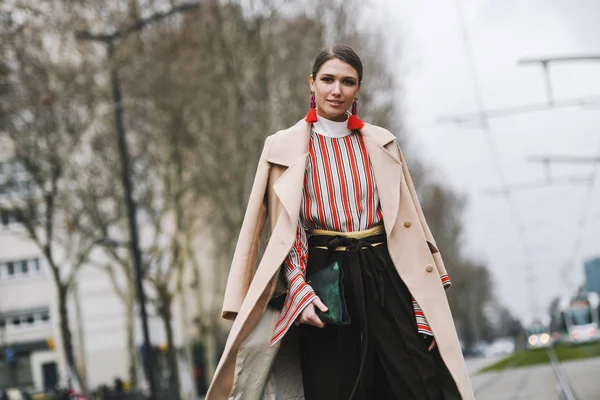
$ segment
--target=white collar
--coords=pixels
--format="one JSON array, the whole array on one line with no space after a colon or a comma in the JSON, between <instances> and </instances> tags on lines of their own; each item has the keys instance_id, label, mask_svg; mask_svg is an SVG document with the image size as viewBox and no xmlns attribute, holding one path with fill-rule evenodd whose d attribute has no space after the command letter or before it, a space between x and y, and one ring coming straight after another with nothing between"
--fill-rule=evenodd
<instances>
[{"instance_id":1,"label":"white collar","mask_svg":"<svg viewBox=\"0 0 600 400\"><path fill-rule=\"evenodd\" d=\"M344 137L348 135L352 132L347 126L347 120L340 122L332 121L325 118L321 116L318 116L318 120L313 124L313 128L315 132L323 136L328 137L339 138Z\"/></svg>"}]
</instances>

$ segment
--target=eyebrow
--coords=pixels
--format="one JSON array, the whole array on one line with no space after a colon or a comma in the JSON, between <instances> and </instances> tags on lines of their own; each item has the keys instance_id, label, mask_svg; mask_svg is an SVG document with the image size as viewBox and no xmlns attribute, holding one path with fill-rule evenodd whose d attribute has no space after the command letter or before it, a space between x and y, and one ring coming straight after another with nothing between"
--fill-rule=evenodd
<instances>
[{"instance_id":1,"label":"eyebrow","mask_svg":"<svg viewBox=\"0 0 600 400\"><path fill-rule=\"evenodd\" d=\"M322 76L333 77L334 77L335 79L336 75L328 73L322 73ZM353 76L344 76L346 77L342 77L342 79L350 79L357 80L357 78Z\"/></svg>"}]
</instances>

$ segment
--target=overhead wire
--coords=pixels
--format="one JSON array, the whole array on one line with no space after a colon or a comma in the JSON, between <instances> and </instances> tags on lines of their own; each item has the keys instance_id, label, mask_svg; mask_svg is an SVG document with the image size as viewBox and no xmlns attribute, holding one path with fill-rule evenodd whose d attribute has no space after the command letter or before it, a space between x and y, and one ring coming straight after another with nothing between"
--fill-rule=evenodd
<instances>
[{"instance_id":1,"label":"overhead wire","mask_svg":"<svg viewBox=\"0 0 600 400\"><path fill-rule=\"evenodd\" d=\"M529 286L529 299L532 315L533 317L537 317L538 312L537 305L537 298L534 283L534 270L530 260L527 245L527 240L524 233L522 221L509 189L509 183L505 173L499 151L493 139L492 133L486 112L486 109L474 54L471 43L469 34L461 5L459 0L455 0L455 7L464 50L476 104L477 112L476 114L479 118L480 128L484 133L491 155L491 159L497 175L503 188L502 192L509 208L511 217L519 238L524 263L528 271L526 278Z\"/></svg>"},{"instance_id":2,"label":"overhead wire","mask_svg":"<svg viewBox=\"0 0 600 400\"><path fill-rule=\"evenodd\" d=\"M568 270L582 260L579 259L585 235L588 220L590 219L592 211L593 199L594 190L598 176L598 160L592 160L593 166L592 173L590 174L589 181L582 205L576 237L574 244L572 255L563 268L562 274L565 282L570 286L570 275ZM596 155L600 158L600 137L598 140L598 149ZM567 287L568 290L572 290L572 287Z\"/></svg>"}]
</instances>

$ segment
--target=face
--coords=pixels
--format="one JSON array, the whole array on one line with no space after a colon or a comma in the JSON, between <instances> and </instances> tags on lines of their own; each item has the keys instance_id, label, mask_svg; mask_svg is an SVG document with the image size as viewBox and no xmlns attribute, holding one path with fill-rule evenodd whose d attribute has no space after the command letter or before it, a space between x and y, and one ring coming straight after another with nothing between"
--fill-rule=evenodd
<instances>
[{"instance_id":1,"label":"face","mask_svg":"<svg viewBox=\"0 0 600 400\"><path fill-rule=\"evenodd\" d=\"M315 78L311 74L310 81L310 87L312 92L314 92L317 105L317 114L327 119L340 122L346 119L345 113L351 106L354 100L358 95L360 89L357 71L350 65L338 59L334 58L323 63Z\"/></svg>"}]
</instances>

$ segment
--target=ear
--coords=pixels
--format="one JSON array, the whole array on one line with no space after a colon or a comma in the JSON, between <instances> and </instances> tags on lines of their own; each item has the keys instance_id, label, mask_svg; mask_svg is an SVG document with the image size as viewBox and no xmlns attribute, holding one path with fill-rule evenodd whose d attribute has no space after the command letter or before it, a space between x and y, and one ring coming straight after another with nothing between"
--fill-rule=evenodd
<instances>
[{"instance_id":1,"label":"ear","mask_svg":"<svg viewBox=\"0 0 600 400\"><path fill-rule=\"evenodd\" d=\"M312 75L313 74L309 75L309 84L311 92L315 92L316 90L316 85Z\"/></svg>"}]
</instances>

